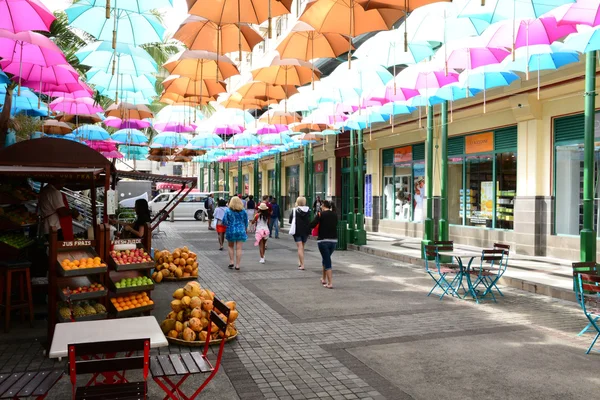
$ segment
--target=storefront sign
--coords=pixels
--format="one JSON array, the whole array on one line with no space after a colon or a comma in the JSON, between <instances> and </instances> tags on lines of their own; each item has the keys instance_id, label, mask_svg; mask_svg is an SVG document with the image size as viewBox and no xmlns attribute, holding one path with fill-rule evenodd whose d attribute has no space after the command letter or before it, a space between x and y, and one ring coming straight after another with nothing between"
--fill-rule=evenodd
<instances>
[{"instance_id":1,"label":"storefront sign","mask_svg":"<svg viewBox=\"0 0 600 400\"><path fill-rule=\"evenodd\" d=\"M317 173L323 173L324 171L324 161L314 162L314 172Z\"/></svg>"},{"instance_id":2,"label":"storefront sign","mask_svg":"<svg viewBox=\"0 0 600 400\"><path fill-rule=\"evenodd\" d=\"M493 132L487 132L485 133L467 136L465 138L465 153L468 154L476 153L489 152L494 150L494 136Z\"/></svg>"},{"instance_id":3,"label":"storefront sign","mask_svg":"<svg viewBox=\"0 0 600 400\"><path fill-rule=\"evenodd\" d=\"M373 211L372 187L372 176L371 174L367 174L366 176L365 174L365 184L364 201L365 217L372 217Z\"/></svg>"},{"instance_id":4,"label":"storefront sign","mask_svg":"<svg viewBox=\"0 0 600 400\"><path fill-rule=\"evenodd\" d=\"M394 161L393 159L394 164L410 161L412 161L412 146L407 146L403 147L394 149Z\"/></svg>"}]
</instances>

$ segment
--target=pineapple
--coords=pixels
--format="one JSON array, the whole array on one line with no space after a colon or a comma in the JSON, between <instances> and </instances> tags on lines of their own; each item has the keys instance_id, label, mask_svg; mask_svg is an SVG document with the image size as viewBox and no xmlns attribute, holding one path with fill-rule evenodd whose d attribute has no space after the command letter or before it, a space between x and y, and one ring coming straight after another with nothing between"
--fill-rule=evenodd
<instances>
[{"instance_id":1,"label":"pineapple","mask_svg":"<svg viewBox=\"0 0 600 400\"><path fill-rule=\"evenodd\" d=\"M97 313L95 308L92 306L86 303L83 306L84 312L85 310L86 315L94 315Z\"/></svg>"},{"instance_id":2,"label":"pineapple","mask_svg":"<svg viewBox=\"0 0 600 400\"><path fill-rule=\"evenodd\" d=\"M106 313L106 309L103 304L97 303L93 305L94 308L98 314Z\"/></svg>"},{"instance_id":3,"label":"pineapple","mask_svg":"<svg viewBox=\"0 0 600 400\"><path fill-rule=\"evenodd\" d=\"M70 319L71 317L71 312L69 308L67 307L60 307L59 309L59 313L62 318L65 319Z\"/></svg>"},{"instance_id":4,"label":"pineapple","mask_svg":"<svg viewBox=\"0 0 600 400\"><path fill-rule=\"evenodd\" d=\"M86 314L85 310L79 305L75 305L73 308L73 314L76 318L85 316Z\"/></svg>"}]
</instances>

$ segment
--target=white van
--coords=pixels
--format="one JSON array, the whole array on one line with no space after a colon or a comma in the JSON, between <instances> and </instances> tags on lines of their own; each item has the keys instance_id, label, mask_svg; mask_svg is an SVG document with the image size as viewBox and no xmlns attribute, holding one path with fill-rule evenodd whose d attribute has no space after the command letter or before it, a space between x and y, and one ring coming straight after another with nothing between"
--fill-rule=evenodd
<instances>
[{"instance_id":1,"label":"white van","mask_svg":"<svg viewBox=\"0 0 600 400\"><path fill-rule=\"evenodd\" d=\"M206 221L207 215L204 205L206 199L210 193L206 192L191 191L175 208L170 216L171 220L180 219L178 220L189 219L195 219L201 221ZM149 204L150 210L152 214L156 214L162 211L165 206L176 196L178 192L171 192L157 195ZM224 193L215 192L215 199L226 196Z\"/></svg>"}]
</instances>

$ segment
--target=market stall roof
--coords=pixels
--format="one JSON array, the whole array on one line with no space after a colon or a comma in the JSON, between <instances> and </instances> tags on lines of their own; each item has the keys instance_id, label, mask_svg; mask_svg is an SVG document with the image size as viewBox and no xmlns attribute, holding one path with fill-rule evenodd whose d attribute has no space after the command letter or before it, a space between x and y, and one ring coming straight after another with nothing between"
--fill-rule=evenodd
<instances>
[{"instance_id":1,"label":"market stall roof","mask_svg":"<svg viewBox=\"0 0 600 400\"><path fill-rule=\"evenodd\" d=\"M197 182L197 178L192 177L170 176L164 175L150 174L142 172L132 171L117 171L117 178L123 178L139 180L147 180L158 183L164 183L177 184L186 186L191 187L195 186Z\"/></svg>"},{"instance_id":2,"label":"market stall roof","mask_svg":"<svg viewBox=\"0 0 600 400\"><path fill-rule=\"evenodd\" d=\"M0 166L0 176L6 176L18 178L30 178L34 180L43 182L54 179L58 179L66 181L73 181L77 182L86 181L90 181L104 172L104 169L96 168L71 168L49 167L12 166Z\"/></svg>"}]
</instances>

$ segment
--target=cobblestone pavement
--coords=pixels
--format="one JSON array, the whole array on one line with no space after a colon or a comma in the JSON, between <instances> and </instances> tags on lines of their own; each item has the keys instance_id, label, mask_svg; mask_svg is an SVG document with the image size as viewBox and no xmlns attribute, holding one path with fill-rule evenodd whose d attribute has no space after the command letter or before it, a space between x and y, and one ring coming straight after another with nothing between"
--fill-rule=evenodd
<instances>
[{"instance_id":1,"label":"cobblestone pavement","mask_svg":"<svg viewBox=\"0 0 600 400\"><path fill-rule=\"evenodd\" d=\"M236 300L240 314L237 324L241 335L226 346L222 370L201 398L244 399L472 399L585 399L596 386L600 357L584 353L591 340L591 335L575 336L587 322L576 304L502 287L505 296L496 303L475 304L471 301L426 296L433 282L420 268L352 251L334 253L334 290L326 290L320 284L320 256L313 240L307 244L306 271L298 271L295 245L287 234L269 241L265 264L258 264L258 251L250 240L245 244L241 271L229 270L227 251L218 251L215 233L206 231L206 224L191 222L162 223L163 233L154 238L154 247L171 249L186 245L199 254L200 285L208 287L224 300ZM39 342L0 342L0 372L24 368L39 368L54 363L41 357ZM163 282L153 293L157 306L153 313L161 321L169 310L170 295L180 284ZM69 393L68 381L64 380L50 396L58 399ZM159 352L182 352L190 349L172 346ZM151 398L158 398L160 393L151 383ZM190 386L197 385L199 381L190 379Z\"/></svg>"}]
</instances>

